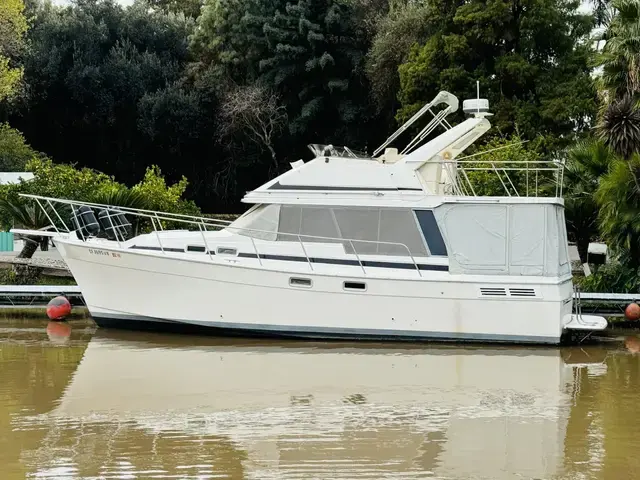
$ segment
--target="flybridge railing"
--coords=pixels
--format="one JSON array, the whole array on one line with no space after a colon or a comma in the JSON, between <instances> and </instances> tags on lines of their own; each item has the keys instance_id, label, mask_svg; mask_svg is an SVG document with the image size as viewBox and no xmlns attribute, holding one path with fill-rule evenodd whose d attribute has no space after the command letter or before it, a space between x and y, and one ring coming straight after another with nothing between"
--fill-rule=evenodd
<instances>
[{"instance_id":1,"label":"flybridge railing","mask_svg":"<svg viewBox=\"0 0 640 480\"><path fill-rule=\"evenodd\" d=\"M73 227L71 218L79 213L80 207L87 207L91 209L98 209L108 212L103 218L107 218L112 232L119 247L127 240L115 220L119 215L123 214L149 220L158 242L158 246L163 254L172 251L167 247L163 246L160 232L164 230L162 222L173 222L197 227L201 235L206 252L213 261L212 251L205 234L211 228L223 229L240 232L250 239L255 254L261 266L266 255L259 253L253 234L262 234L291 237L298 240L310 270L313 271L313 258L308 255L303 239L317 242L349 244L363 273L366 274L365 266L366 262L361 259L354 244L363 244L393 246L402 248L411 260L418 275L422 277L420 269L413 255L405 243L389 242L299 234L287 232L272 231L233 226L231 221L196 216L155 211L87 202L82 202L28 194L20 194L20 196L34 200L47 217L56 233L66 233L77 232L84 241L98 236L85 236L79 224L77 228L70 228L69 224ZM70 212L60 211L53 204L60 204L69 207ZM61 229L55 219L60 223Z\"/></svg>"},{"instance_id":2,"label":"flybridge railing","mask_svg":"<svg viewBox=\"0 0 640 480\"><path fill-rule=\"evenodd\" d=\"M449 194L464 196L484 196L488 195L501 196L545 197L549 196L562 197L563 186L564 164L560 162L546 160L530 161L513 161L505 160L495 161L458 159L460 160L444 161L440 162L447 173L449 178ZM489 175L479 175L479 171ZM492 182L493 177L498 183Z\"/></svg>"}]
</instances>

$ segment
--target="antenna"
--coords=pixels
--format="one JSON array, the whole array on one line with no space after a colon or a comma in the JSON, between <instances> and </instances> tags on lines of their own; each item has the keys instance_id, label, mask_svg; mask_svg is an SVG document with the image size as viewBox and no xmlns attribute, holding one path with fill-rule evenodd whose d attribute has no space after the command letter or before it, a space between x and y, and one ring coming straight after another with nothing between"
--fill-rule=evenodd
<instances>
[{"instance_id":1,"label":"antenna","mask_svg":"<svg viewBox=\"0 0 640 480\"><path fill-rule=\"evenodd\" d=\"M480 92L479 84L479 80L477 80L477 101L478 99L477 106L477 110L478 114L480 111L479 104L480 104L479 99L480 101L480 96L479 92Z\"/></svg>"}]
</instances>

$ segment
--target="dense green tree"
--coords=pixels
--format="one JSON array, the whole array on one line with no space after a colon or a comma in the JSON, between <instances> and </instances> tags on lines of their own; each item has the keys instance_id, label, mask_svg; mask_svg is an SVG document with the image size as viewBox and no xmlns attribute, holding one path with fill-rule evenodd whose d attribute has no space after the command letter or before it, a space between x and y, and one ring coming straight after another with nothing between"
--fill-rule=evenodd
<instances>
[{"instance_id":1,"label":"dense green tree","mask_svg":"<svg viewBox=\"0 0 640 480\"><path fill-rule=\"evenodd\" d=\"M577 13L578 0L473 0L466 2L447 0L433 0L430 21L435 29L424 44L412 50L409 60L400 67L401 88L399 93L403 106L398 118L407 118L442 89L448 90L462 98L476 97L476 81L480 81L481 95L490 99L493 125L504 134L509 134L517 128L523 138L533 138L541 134L553 136L558 144L566 144L579 132L587 128L595 115L596 99L587 61L590 47L588 36L594 24L593 16Z\"/></svg>"},{"instance_id":2,"label":"dense green tree","mask_svg":"<svg viewBox=\"0 0 640 480\"><path fill-rule=\"evenodd\" d=\"M596 196L602 177L606 175L611 165L616 158L614 153L602 142L591 140L580 142L569 149L563 174L565 206L565 214L569 236L576 244L580 258L583 263L587 261L588 246L591 241L595 240L598 234L598 217L599 207Z\"/></svg>"},{"instance_id":3,"label":"dense green tree","mask_svg":"<svg viewBox=\"0 0 640 480\"><path fill-rule=\"evenodd\" d=\"M3 0L0 3L0 101L10 97L15 91L23 73L23 68L15 64L16 57L23 48L23 38L24 34L27 30L27 21L24 15L24 5L23 0Z\"/></svg>"},{"instance_id":4,"label":"dense green tree","mask_svg":"<svg viewBox=\"0 0 640 480\"><path fill-rule=\"evenodd\" d=\"M11 128L7 123L0 123L0 171L11 172L20 172L24 171L26 164L33 159L42 156L27 144L23 135L18 130Z\"/></svg>"},{"instance_id":5,"label":"dense green tree","mask_svg":"<svg viewBox=\"0 0 640 480\"><path fill-rule=\"evenodd\" d=\"M111 0L79 0L75 5L58 7L46 3L36 7L29 37L31 47L24 61L29 94L22 107L12 118L13 124L21 129L34 146L54 158L94 168L130 181L141 177L150 161L149 141L139 129L140 103L146 96L165 89L180 79L188 57L188 36L192 30L193 22L183 16L151 11L145 3L138 3L125 9ZM181 158L174 150L173 155L161 157L157 163L173 178L179 179L183 172L177 172L174 167L196 159Z\"/></svg>"},{"instance_id":6,"label":"dense green tree","mask_svg":"<svg viewBox=\"0 0 640 480\"><path fill-rule=\"evenodd\" d=\"M366 102L366 88L364 84L364 54L367 46L361 44L356 32L353 9L350 5L334 0L300 0L294 4L288 4L283 11L277 11L273 18L263 26L269 43L269 56L260 61L261 79L264 84L273 86L282 96L288 112L290 133L305 141L314 142L330 141L351 143L363 141L362 130L357 126L367 119Z\"/></svg>"},{"instance_id":7,"label":"dense green tree","mask_svg":"<svg viewBox=\"0 0 640 480\"><path fill-rule=\"evenodd\" d=\"M366 64L366 72L371 85L371 92L379 109L387 109L393 112L397 109L397 95L400 85L398 70L399 66L407 60L414 44L423 44L427 39L430 32L436 30L430 21L432 8L429 3L415 2L408 2L400 4L386 15L381 17L375 25L375 35L367 55Z\"/></svg>"},{"instance_id":8,"label":"dense green tree","mask_svg":"<svg viewBox=\"0 0 640 480\"><path fill-rule=\"evenodd\" d=\"M618 254L622 254L626 259L629 266L637 269L640 265L640 185L638 181L640 177L640 156L637 152L628 159L619 159L611 163L608 173L601 178L596 197L599 207L599 228L602 235L610 247L614 248Z\"/></svg>"},{"instance_id":9,"label":"dense green tree","mask_svg":"<svg viewBox=\"0 0 640 480\"><path fill-rule=\"evenodd\" d=\"M636 0L614 0L611 2L612 14L606 20L604 29L597 39L604 42L602 49L597 53L596 63L602 70L598 80L606 95L606 100L610 101L628 96L634 97L640 93L640 2Z\"/></svg>"}]
</instances>

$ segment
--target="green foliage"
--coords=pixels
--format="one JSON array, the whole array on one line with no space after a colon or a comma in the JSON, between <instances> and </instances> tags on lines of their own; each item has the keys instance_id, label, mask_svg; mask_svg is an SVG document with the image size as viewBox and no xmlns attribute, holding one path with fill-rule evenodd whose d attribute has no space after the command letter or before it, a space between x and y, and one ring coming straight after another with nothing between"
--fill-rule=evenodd
<instances>
[{"instance_id":1,"label":"green foliage","mask_svg":"<svg viewBox=\"0 0 640 480\"><path fill-rule=\"evenodd\" d=\"M638 60L640 56L640 3L636 0L614 0L610 2L612 12L603 32L597 39L606 41L603 47L596 57L595 65L602 68L602 72L599 78L600 87L607 92L610 101L628 96L634 97L640 93L640 64Z\"/></svg>"},{"instance_id":2,"label":"green foliage","mask_svg":"<svg viewBox=\"0 0 640 480\"><path fill-rule=\"evenodd\" d=\"M640 176L640 155L636 153L628 161L620 159L614 161L611 165L608 173L601 178L596 197L599 207L599 225L601 234L610 246L624 252L628 252L628 263L636 269L640 265L640 186L637 181Z\"/></svg>"},{"instance_id":3,"label":"green foliage","mask_svg":"<svg viewBox=\"0 0 640 480\"><path fill-rule=\"evenodd\" d=\"M371 85L371 92L379 108L395 108L396 96L400 86L400 79L398 73L399 66L406 61L414 44L423 44L426 40L433 27L429 20L432 13L430 4L407 2L390 11L388 15L382 17L376 25L376 33L366 59L366 72Z\"/></svg>"},{"instance_id":4,"label":"green foliage","mask_svg":"<svg viewBox=\"0 0 640 480\"><path fill-rule=\"evenodd\" d=\"M604 143L594 140L580 141L568 151L568 155L563 174L565 207L565 214L569 236L575 241L582 262L586 262L588 245L598 235L598 218L599 206L595 196L600 184L601 178L606 175L615 159L615 155Z\"/></svg>"},{"instance_id":5,"label":"green foliage","mask_svg":"<svg viewBox=\"0 0 640 480\"><path fill-rule=\"evenodd\" d=\"M28 139L37 139L38 148L54 158L85 166L132 181L144 174L150 156L163 169L169 171L176 160L187 166L195 157L188 151L184 158L156 154L150 136L139 128L140 102L144 97L180 80L188 58L188 38L194 27L194 19L151 9L142 1L125 8L110 0L79 2L62 8L44 2L33 9L33 24L28 36L31 47L24 59L25 74L30 91L20 111L23 115L15 115L12 124L22 130Z\"/></svg>"},{"instance_id":6,"label":"green foliage","mask_svg":"<svg viewBox=\"0 0 640 480\"><path fill-rule=\"evenodd\" d=\"M463 4L449 0L434 0L430 21L434 29L426 42L412 50L408 61L400 66L400 97L403 107L398 115L398 119L406 119L443 89L453 92L461 98L476 97L476 80L480 81L481 94L489 99L494 116L490 121L503 134L511 134L516 128L523 138L532 139L539 135L548 136L558 144L567 144L575 133L588 127L595 114L596 94L592 84L588 62L590 51L588 36L593 25L593 18L577 12L578 2L573 0L549 0L517 2L502 0L491 2L472 0Z\"/></svg>"},{"instance_id":7,"label":"green foliage","mask_svg":"<svg viewBox=\"0 0 640 480\"><path fill-rule=\"evenodd\" d=\"M483 170L469 170L467 175L476 195L483 196L534 195L541 192L544 184L548 182L549 175L540 173L536 176L535 169L543 166L540 162L544 159L539 152L541 140L526 143L517 135L513 135L507 138L494 138L478 149L471 158L459 162L470 162L465 165L470 168L483 168ZM481 154L486 151L490 153ZM498 174L494 169L498 169Z\"/></svg>"},{"instance_id":8,"label":"green foliage","mask_svg":"<svg viewBox=\"0 0 640 480\"><path fill-rule=\"evenodd\" d=\"M336 130L335 125L344 126L345 132L337 138L350 136L349 130L356 127L365 115L362 92L364 49L356 33L354 13L351 5L332 0L299 0L295 3L288 4L283 11L276 11L275 16L264 24L264 31L268 41L268 55L260 62L261 72L260 77L264 85L273 85L275 90L283 97L289 117L289 127L291 134L305 138L326 138Z\"/></svg>"},{"instance_id":9,"label":"green foliage","mask_svg":"<svg viewBox=\"0 0 640 480\"><path fill-rule=\"evenodd\" d=\"M579 277L575 278L576 284L585 292L625 293L635 293L640 292L640 273L638 269L621 262L613 262L609 264L602 265L595 267L593 273L588 277Z\"/></svg>"},{"instance_id":10,"label":"green foliage","mask_svg":"<svg viewBox=\"0 0 640 480\"><path fill-rule=\"evenodd\" d=\"M20 50L23 48L23 37L28 28L27 21L24 15L24 5L23 0L3 0L0 3L0 102L12 96L15 92L23 74L23 69L15 64L15 58Z\"/></svg>"},{"instance_id":11,"label":"green foliage","mask_svg":"<svg viewBox=\"0 0 640 480\"><path fill-rule=\"evenodd\" d=\"M153 166L148 168L142 181L131 188L131 192L139 195L145 199L146 209L164 212L191 215L199 215L201 210L191 201L187 201L182 198L188 183L185 177L175 184L168 187L158 167Z\"/></svg>"},{"instance_id":12,"label":"green foliage","mask_svg":"<svg viewBox=\"0 0 640 480\"><path fill-rule=\"evenodd\" d=\"M18 130L11 128L7 123L0 123L0 171L9 172L20 172L24 171L28 162L33 159L40 157L40 154L31 148L26 142L23 135Z\"/></svg>"},{"instance_id":13,"label":"green foliage","mask_svg":"<svg viewBox=\"0 0 640 480\"><path fill-rule=\"evenodd\" d=\"M640 112L631 96L627 95L620 99L614 99L606 107L597 125L597 132L599 137L614 151L623 158L628 158L635 152L640 152Z\"/></svg>"},{"instance_id":14,"label":"green foliage","mask_svg":"<svg viewBox=\"0 0 640 480\"><path fill-rule=\"evenodd\" d=\"M17 225L32 229L37 229L51 224L38 207L34 209L35 203L18 194L28 194L134 208L163 211L172 213L198 215L200 211L194 203L182 198L188 183L185 178L173 185L168 185L157 166L149 167L142 181L130 188L118 182L114 178L97 171L87 168L78 169L71 165L54 163L50 159L30 161L26 167L34 173L35 178L29 181L0 187L0 221L5 229ZM70 211L55 205L64 220L69 221ZM52 218L58 221L53 212L49 212Z\"/></svg>"}]
</instances>

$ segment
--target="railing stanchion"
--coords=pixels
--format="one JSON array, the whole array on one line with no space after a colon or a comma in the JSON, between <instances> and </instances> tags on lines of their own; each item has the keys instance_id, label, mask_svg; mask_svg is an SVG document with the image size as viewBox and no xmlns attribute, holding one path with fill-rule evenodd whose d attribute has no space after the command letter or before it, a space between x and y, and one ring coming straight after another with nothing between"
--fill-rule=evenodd
<instances>
[{"instance_id":1,"label":"railing stanchion","mask_svg":"<svg viewBox=\"0 0 640 480\"><path fill-rule=\"evenodd\" d=\"M349 240L351 246L357 259L360 266L364 274L366 275L366 272L362 262L353 244L353 240Z\"/></svg>"},{"instance_id":2,"label":"railing stanchion","mask_svg":"<svg viewBox=\"0 0 640 480\"><path fill-rule=\"evenodd\" d=\"M256 245L253 237L251 236L250 236L253 247L260 266L264 265L263 264Z\"/></svg>"},{"instance_id":3,"label":"railing stanchion","mask_svg":"<svg viewBox=\"0 0 640 480\"><path fill-rule=\"evenodd\" d=\"M202 236L206 250L209 256L210 260L212 260L212 255L207 242L206 237L204 233L206 230L206 226L203 221L201 226L199 223L198 226ZM204 231L203 230L204 227Z\"/></svg>"},{"instance_id":4,"label":"railing stanchion","mask_svg":"<svg viewBox=\"0 0 640 480\"><path fill-rule=\"evenodd\" d=\"M50 222L55 229L57 233L60 233L57 227L50 216L49 215L46 210L42 205L38 199L36 199L36 203L37 202L39 206L47 217Z\"/></svg>"},{"instance_id":5,"label":"railing stanchion","mask_svg":"<svg viewBox=\"0 0 640 480\"><path fill-rule=\"evenodd\" d=\"M149 217L151 221L152 225L153 228L159 243L159 246L163 254L166 254L162 244L161 239L155 225L155 222L153 217Z\"/></svg>"},{"instance_id":6,"label":"railing stanchion","mask_svg":"<svg viewBox=\"0 0 640 480\"><path fill-rule=\"evenodd\" d=\"M65 229L66 227L68 233L69 232L70 232L69 228L64 221L57 211L57 209L52 205L50 200L47 200L48 205L49 205L58 218L61 222ZM60 233L55 225L54 224L54 228L56 229L56 232Z\"/></svg>"},{"instance_id":7,"label":"railing stanchion","mask_svg":"<svg viewBox=\"0 0 640 480\"><path fill-rule=\"evenodd\" d=\"M313 271L313 268L311 260L308 255L305 248L300 235L297 235L299 241L302 248L304 254L306 258L311 271Z\"/></svg>"},{"instance_id":8,"label":"railing stanchion","mask_svg":"<svg viewBox=\"0 0 640 480\"><path fill-rule=\"evenodd\" d=\"M413 256L410 251L408 247L404 244L402 244L406 250L410 257L420 277L422 277L422 275L419 267Z\"/></svg>"},{"instance_id":9,"label":"railing stanchion","mask_svg":"<svg viewBox=\"0 0 640 480\"><path fill-rule=\"evenodd\" d=\"M115 236L119 248L123 248L122 247L120 240L118 236L118 230L116 230L111 218L111 214L108 208L106 210L105 208L106 216L108 219ZM121 235L123 239L125 237Z\"/></svg>"}]
</instances>

